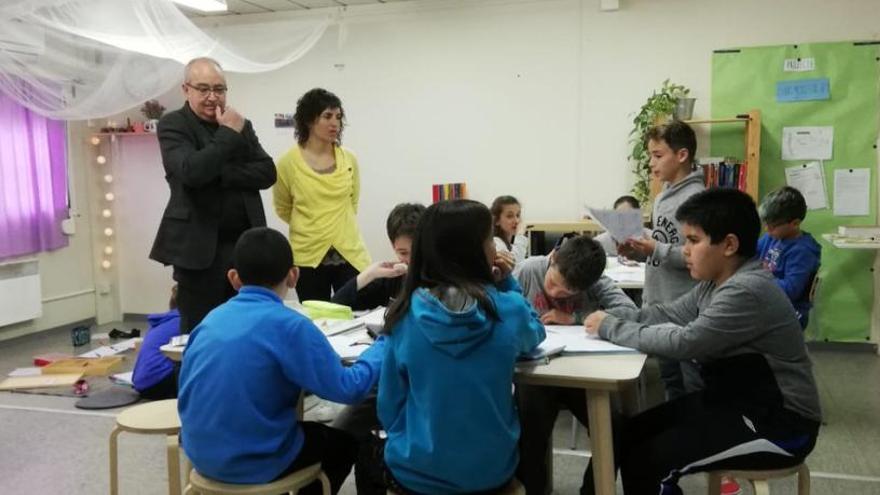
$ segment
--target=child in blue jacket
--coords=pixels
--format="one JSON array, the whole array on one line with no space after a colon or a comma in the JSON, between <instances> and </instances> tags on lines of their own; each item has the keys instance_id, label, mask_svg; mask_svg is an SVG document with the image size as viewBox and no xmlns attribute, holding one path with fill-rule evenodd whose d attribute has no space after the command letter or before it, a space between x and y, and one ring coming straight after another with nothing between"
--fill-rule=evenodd
<instances>
[{"instance_id":1,"label":"child in blue jacket","mask_svg":"<svg viewBox=\"0 0 880 495\"><path fill-rule=\"evenodd\" d=\"M378 416L388 436L384 448L373 449L374 460L366 459L365 464L384 463L384 475L370 487L361 477L361 457L358 468L358 493L384 493L388 485L397 493L444 494L491 492L503 489L513 477L518 463L517 445L520 429L511 388L517 356L532 351L546 336L542 325L510 274L514 262L509 253L496 253L493 239L491 214L483 204L465 199L435 203L424 212L413 245L411 264L400 296L389 308L386 317L387 348L379 385Z\"/></svg>"},{"instance_id":2,"label":"child in blue jacket","mask_svg":"<svg viewBox=\"0 0 880 495\"><path fill-rule=\"evenodd\" d=\"M198 472L207 477L227 483L255 484L268 482L315 463L321 463L335 495L350 471L357 454L357 443L351 435L318 423L298 421L296 405L303 389L334 402L353 403L362 400L378 382L385 340L381 338L350 367L345 366L324 335L309 319L283 304L284 295L296 284L298 273L288 241L281 233L261 226L244 232L236 244L228 279L239 294L209 313L191 334L183 357L178 408L182 424L181 433L183 448ZM299 493L321 493L317 481Z\"/></svg>"},{"instance_id":3,"label":"child in blue jacket","mask_svg":"<svg viewBox=\"0 0 880 495\"><path fill-rule=\"evenodd\" d=\"M768 232L758 240L758 254L765 268L773 273L777 283L790 299L796 311L802 328L806 328L811 307L810 296L811 285L818 271L821 259L821 247L810 234L799 229L807 213L807 207L803 195L793 187L786 186L767 194L760 207L759 212Z\"/></svg>"}]
</instances>

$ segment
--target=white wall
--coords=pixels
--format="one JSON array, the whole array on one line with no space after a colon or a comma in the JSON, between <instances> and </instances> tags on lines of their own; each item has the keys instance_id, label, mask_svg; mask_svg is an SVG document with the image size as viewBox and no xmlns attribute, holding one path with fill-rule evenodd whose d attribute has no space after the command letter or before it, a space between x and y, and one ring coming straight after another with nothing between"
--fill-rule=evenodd
<instances>
[{"instance_id":1,"label":"white wall","mask_svg":"<svg viewBox=\"0 0 880 495\"><path fill-rule=\"evenodd\" d=\"M697 99L696 116L709 115L711 53L714 49L805 42L880 39L880 2L869 0L830 2L823 0L698 0L622 0L619 12L599 12L597 0L495 1L427 1L349 8L346 14L347 39L340 45L333 27L305 58L273 74L229 75L229 102L252 120L265 149L276 158L293 145L293 136L271 127L274 112L292 112L297 98L306 90L320 85L341 96L350 122L343 138L361 161L363 188L359 220L373 258L391 256L384 233L384 218L393 205L402 201L429 202L431 183L467 181L471 197L488 202L499 193L519 196L529 219L573 219L580 215L583 204L607 205L630 188L632 178L626 158L632 115L666 78L689 86ZM146 259L167 194L155 149L150 144L125 144L125 160L117 174L121 197L118 218L125 221L118 241L126 267L120 271L122 312L141 313L163 309L169 282L168 270ZM269 194L264 194L270 226L286 230L271 210ZM259 22L260 16L239 16L235 22Z\"/></svg>"}]
</instances>

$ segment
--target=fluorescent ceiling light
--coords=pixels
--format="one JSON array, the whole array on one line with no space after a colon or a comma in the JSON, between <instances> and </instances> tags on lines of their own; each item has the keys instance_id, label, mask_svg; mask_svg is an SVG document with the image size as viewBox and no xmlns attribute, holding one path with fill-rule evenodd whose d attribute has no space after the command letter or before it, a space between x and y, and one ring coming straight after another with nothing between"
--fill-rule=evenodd
<instances>
[{"instance_id":1,"label":"fluorescent ceiling light","mask_svg":"<svg viewBox=\"0 0 880 495\"><path fill-rule=\"evenodd\" d=\"M226 0L171 0L175 3L196 10L204 12L222 12L227 10Z\"/></svg>"}]
</instances>

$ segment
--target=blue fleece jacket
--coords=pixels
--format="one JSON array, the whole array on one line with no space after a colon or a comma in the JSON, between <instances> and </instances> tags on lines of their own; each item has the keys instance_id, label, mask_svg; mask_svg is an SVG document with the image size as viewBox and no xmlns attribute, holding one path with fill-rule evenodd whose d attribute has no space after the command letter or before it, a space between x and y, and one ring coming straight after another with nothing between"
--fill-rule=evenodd
<instances>
[{"instance_id":1,"label":"blue fleece jacket","mask_svg":"<svg viewBox=\"0 0 880 495\"><path fill-rule=\"evenodd\" d=\"M303 388L323 398L340 403L354 403L363 399L377 383L385 344L381 338L350 367L345 367L321 331L306 317L286 307L275 293L262 287L244 286L236 296L210 312L191 334L182 362L178 408L182 425L181 434L184 450L198 471L209 478L232 483L266 483L281 474L296 458L303 444L303 432L297 421L296 403Z\"/></svg>"},{"instance_id":2,"label":"blue fleece jacket","mask_svg":"<svg viewBox=\"0 0 880 495\"><path fill-rule=\"evenodd\" d=\"M813 277L819 268L821 257L821 247L809 233L802 231L800 236L790 239L775 239L765 234L758 240L758 254L765 268L772 272L777 282L791 301L797 313L802 327L806 326L810 308L809 293Z\"/></svg>"},{"instance_id":3,"label":"blue fleece jacket","mask_svg":"<svg viewBox=\"0 0 880 495\"><path fill-rule=\"evenodd\" d=\"M512 394L512 382L517 356L533 350L545 337L544 329L536 314L523 297L515 280L508 276L498 289L491 285L485 289L501 319L490 318L473 300L467 300L460 311L451 310L428 290L420 289L413 294L409 311L391 330L379 385L377 412L388 436L385 451L386 464L397 481L410 490L424 494L449 494L481 491L500 486L513 476L518 462L517 445L520 429Z\"/></svg>"},{"instance_id":4,"label":"blue fleece jacket","mask_svg":"<svg viewBox=\"0 0 880 495\"><path fill-rule=\"evenodd\" d=\"M173 372L174 362L162 354L159 348L164 345L169 343L173 336L179 335L180 317L178 310L174 309L166 313L153 314L148 316L149 329L141 346L133 371L133 383L136 390L141 392L159 383L167 376Z\"/></svg>"}]
</instances>

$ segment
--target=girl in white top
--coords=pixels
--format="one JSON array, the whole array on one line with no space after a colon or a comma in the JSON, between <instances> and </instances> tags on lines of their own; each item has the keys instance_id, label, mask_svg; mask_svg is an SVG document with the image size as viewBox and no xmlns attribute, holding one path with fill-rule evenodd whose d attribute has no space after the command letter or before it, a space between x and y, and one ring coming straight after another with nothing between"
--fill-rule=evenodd
<instances>
[{"instance_id":1,"label":"girl in white top","mask_svg":"<svg viewBox=\"0 0 880 495\"><path fill-rule=\"evenodd\" d=\"M525 236L519 233L519 228L521 224L521 206L518 200L512 196L507 195L497 197L493 202L490 209L493 218L494 242L497 250L512 253L517 264L524 260L528 255L529 240Z\"/></svg>"}]
</instances>

